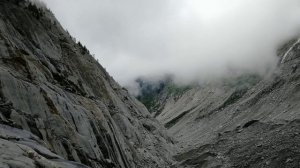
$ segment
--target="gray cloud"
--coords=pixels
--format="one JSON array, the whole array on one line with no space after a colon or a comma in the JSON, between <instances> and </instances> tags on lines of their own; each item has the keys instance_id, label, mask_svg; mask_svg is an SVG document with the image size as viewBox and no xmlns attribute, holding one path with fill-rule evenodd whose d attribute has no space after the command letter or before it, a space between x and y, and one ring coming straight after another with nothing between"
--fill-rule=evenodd
<instances>
[{"instance_id":1,"label":"gray cloud","mask_svg":"<svg viewBox=\"0 0 300 168\"><path fill-rule=\"evenodd\" d=\"M157 78L166 74L173 74L178 82L201 81L226 75L233 72L238 73L251 72L264 73L277 63L276 50L283 42L297 35L300 24L300 4L298 0L172 0L128 0L124 1L112 0L45 0L47 4L67 29L90 49L114 78L123 85L131 84L138 76Z\"/></svg>"}]
</instances>

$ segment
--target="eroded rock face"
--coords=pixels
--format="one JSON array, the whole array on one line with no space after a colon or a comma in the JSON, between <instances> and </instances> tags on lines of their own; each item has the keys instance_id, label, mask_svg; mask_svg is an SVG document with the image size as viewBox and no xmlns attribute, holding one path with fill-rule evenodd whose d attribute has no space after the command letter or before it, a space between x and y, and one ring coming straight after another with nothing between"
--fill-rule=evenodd
<instances>
[{"instance_id":1,"label":"eroded rock face","mask_svg":"<svg viewBox=\"0 0 300 168\"><path fill-rule=\"evenodd\" d=\"M70 35L61 26L48 9L39 9L31 6L24 0L0 0L0 116L0 167L83 167L118 167L122 168L145 167L168 167L172 162L171 156L173 151L172 140L156 120L152 118L146 108L117 84L94 58L82 46L75 43Z\"/></svg>"}]
</instances>

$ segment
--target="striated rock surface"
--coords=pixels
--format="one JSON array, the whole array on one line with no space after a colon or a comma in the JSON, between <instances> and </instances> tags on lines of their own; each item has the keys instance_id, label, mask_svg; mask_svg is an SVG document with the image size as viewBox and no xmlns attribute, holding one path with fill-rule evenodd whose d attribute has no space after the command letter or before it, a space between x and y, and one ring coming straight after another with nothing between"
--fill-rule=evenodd
<instances>
[{"instance_id":1,"label":"striated rock surface","mask_svg":"<svg viewBox=\"0 0 300 168\"><path fill-rule=\"evenodd\" d=\"M167 167L172 163L173 141L164 129L149 113L146 108L133 97L129 95L126 89L120 87L103 68L89 53L87 49L74 41L72 37L63 29L49 10L32 5L23 0L0 0L0 167L93 167L106 168L163 167Z\"/></svg>"}]
</instances>

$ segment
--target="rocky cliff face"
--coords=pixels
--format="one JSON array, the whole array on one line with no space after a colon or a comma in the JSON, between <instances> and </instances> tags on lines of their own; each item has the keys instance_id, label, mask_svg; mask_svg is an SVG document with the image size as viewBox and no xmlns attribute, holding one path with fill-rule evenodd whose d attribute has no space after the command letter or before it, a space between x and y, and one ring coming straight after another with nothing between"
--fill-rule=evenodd
<instances>
[{"instance_id":1,"label":"rocky cliff face","mask_svg":"<svg viewBox=\"0 0 300 168\"><path fill-rule=\"evenodd\" d=\"M49 10L36 7L23 0L0 0L0 163L1 167L113 167L122 168L145 167L168 167L172 162L171 156L173 151L172 140L156 120L152 118L146 108L134 98L129 95L126 89L120 87L88 52L86 48L76 43L73 39L60 25Z\"/></svg>"},{"instance_id":2,"label":"rocky cliff face","mask_svg":"<svg viewBox=\"0 0 300 168\"><path fill-rule=\"evenodd\" d=\"M139 98L154 114L149 113L145 106L129 95L126 89L120 87L91 55L85 47L75 41L60 25L50 11L42 7L37 7L24 0L0 0L0 167L97 167L101 168L178 167L300 167L300 106L299 102L300 98L300 40L292 40L279 51L280 58L277 70L269 75L263 77L251 74L230 78L201 85L178 87L168 80L153 84L141 83L145 92ZM156 117L165 127L161 126L152 116ZM172 156L178 161L174 163Z\"/></svg>"},{"instance_id":3,"label":"rocky cliff face","mask_svg":"<svg viewBox=\"0 0 300 168\"><path fill-rule=\"evenodd\" d=\"M164 87L154 99L156 118L165 125L169 132L177 141L180 151L175 157L180 163L173 167L254 167L300 167L300 148L299 144L300 132L299 128L300 110L299 98L300 74L299 64L300 62L300 45L299 40L292 40L279 50L279 58L278 68L268 76L259 76L251 74L208 83L193 87L179 94L168 93L168 87Z\"/></svg>"}]
</instances>

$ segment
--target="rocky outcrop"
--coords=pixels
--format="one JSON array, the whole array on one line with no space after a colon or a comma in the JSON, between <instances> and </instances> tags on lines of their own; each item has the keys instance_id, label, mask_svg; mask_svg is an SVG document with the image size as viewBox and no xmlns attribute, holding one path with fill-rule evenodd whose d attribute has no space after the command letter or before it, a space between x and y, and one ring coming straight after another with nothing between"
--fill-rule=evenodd
<instances>
[{"instance_id":1,"label":"rocky outcrop","mask_svg":"<svg viewBox=\"0 0 300 168\"><path fill-rule=\"evenodd\" d=\"M0 0L0 163L1 167L115 167L122 168L145 167L168 167L172 162L171 156L173 151L172 140L156 120L152 118L146 108L133 97L129 95L126 89L120 87L97 61L91 56L86 48L76 42L61 26L48 9L39 8L23 0Z\"/></svg>"}]
</instances>

